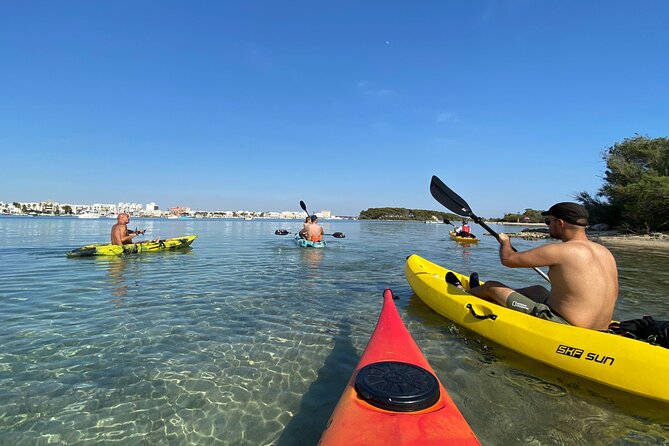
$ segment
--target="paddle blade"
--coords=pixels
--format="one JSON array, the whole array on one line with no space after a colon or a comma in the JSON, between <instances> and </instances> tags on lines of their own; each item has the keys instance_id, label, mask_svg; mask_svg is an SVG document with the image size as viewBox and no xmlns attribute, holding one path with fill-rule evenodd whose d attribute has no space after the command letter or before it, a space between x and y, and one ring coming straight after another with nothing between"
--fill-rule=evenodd
<instances>
[{"instance_id":1,"label":"paddle blade","mask_svg":"<svg viewBox=\"0 0 669 446\"><path fill-rule=\"evenodd\" d=\"M461 216L472 216L473 214L467 202L447 186L436 176L432 176L430 187L430 191L435 200L454 213Z\"/></svg>"},{"instance_id":2,"label":"paddle blade","mask_svg":"<svg viewBox=\"0 0 669 446\"><path fill-rule=\"evenodd\" d=\"M344 238L346 237L344 233L340 232L336 232L332 234L333 237L338 238Z\"/></svg>"},{"instance_id":3,"label":"paddle blade","mask_svg":"<svg viewBox=\"0 0 669 446\"><path fill-rule=\"evenodd\" d=\"M300 202L300 206L302 210L303 210L308 214L309 214L307 210L307 208L304 202L304 201L301 200Z\"/></svg>"},{"instance_id":4,"label":"paddle blade","mask_svg":"<svg viewBox=\"0 0 669 446\"><path fill-rule=\"evenodd\" d=\"M275 231L275 235L286 235L290 232L284 229L278 229Z\"/></svg>"},{"instance_id":5,"label":"paddle blade","mask_svg":"<svg viewBox=\"0 0 669 446\"><path fill-rule=\"evenodd\" d=\"M448 224L450 225L451 223L448 219L444 218L443 221L444 224Z\"/></svg>"}]
</instances>

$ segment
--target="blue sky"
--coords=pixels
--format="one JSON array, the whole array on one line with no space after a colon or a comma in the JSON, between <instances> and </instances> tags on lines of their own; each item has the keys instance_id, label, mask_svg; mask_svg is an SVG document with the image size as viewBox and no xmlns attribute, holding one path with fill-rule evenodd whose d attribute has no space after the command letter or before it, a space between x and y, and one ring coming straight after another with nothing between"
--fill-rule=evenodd
<instances>
[{"instance_id":1,"label":"blue sky","mask_svg":"<svg viewBox=\"0 0 669 446\"><path fill-rule=\"evenodd\" d=\"M354 215L369 207L395 206L428 209L441 209L429 194L430 177L435 174L467 200L476 214L492 217L529 208L544 209L581 191L597 192L605 168L601 155L607 147L637 133L652 137L669 136L669 1L426 1L422 2L130 1L3 2L0 17L0 149L2 153L0 201L119 202L156 202L164 209L178 204L198 209L298 210L301 199L313 210L328 209L339 215Z\"/></svg>"}]
</instances>

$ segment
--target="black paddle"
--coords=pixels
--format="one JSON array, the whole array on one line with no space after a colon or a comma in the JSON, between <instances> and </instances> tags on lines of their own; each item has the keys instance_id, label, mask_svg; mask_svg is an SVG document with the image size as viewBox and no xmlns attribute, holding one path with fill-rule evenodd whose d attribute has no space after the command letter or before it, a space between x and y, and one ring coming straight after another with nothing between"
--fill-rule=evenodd
<instances>
[{"instance_id":1,"label":"black paddle","mask_svg":"<svg viewBox=\"0 0 669 446\"><path fill-rule=\"evenodd\" d=\"M307 214L308 216L312 215L307 211L306 203L305 205L304 201L300 200L300 206Z\"/></svg>"},{"instance_id":2,"label":"black paddle","mask_svg":"<svg viewBox=\"0 0 669 446\"><path fill-rule=\"evenodd\" d=\"M491 228L479 217L474 214L467 202L447 186L436 176L432 176L430 187L430 191L435 200L451 211L458 215L470 217L473 221L481 226L499 241L499 235ZM532 268L547 281L550 283L550 279L543 271L536 267ZM512 246L513 251L516 252L518 251Z\"/></svg>"}]
</instances>

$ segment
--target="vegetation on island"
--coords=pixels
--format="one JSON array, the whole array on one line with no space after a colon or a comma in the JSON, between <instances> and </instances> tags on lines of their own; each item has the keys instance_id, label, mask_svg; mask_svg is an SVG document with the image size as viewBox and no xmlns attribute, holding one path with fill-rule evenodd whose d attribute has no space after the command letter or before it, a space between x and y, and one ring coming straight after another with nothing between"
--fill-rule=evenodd
<instances>
[{"instance_id":1,"label":"vegetation on island","mask_svg":"<svg viewBox=\"0 0 669 446\"><path fill-rule=\"evenodd\" d=\"M669 231L669 138L664 137L652 139L644 136L636 135L612 146L603 153L602 157L606 163L606 170L604 176L604 183L594 197L587 192L579 192L575 198L587 208L590 214L590 224L605 223L624 231L635 232Z\"/></svg>"},{"instance_id":2,"label":"vegetation on island","mask_svg":"<svg viewBox=\"0 0 669 446\"><path fill-rule=\"evenodd\" d=\"M463 218L451 213L431 210L411 209L403 208L385 207L383 208L370 208L360 212L359 219L364 220L406 220L429 221L437 221L441 222L445 219L458 221Z\"/></svg>"},{"instance_id":3,"label":"vegetation on island","mask_svg":"<svg viewBox=\"0 0 669 446\"><path fill-rule=\"evenodd\" d=\"M541 215L542 210L527 209L522 213L507 213L500 219L492 219L492 221L507 222L537 223L544 222L545 217Z\"/></svg>"},{"instance_id":4,"label":"vegetation on island","mask_svg":"<svg viewBox=\"0 0 669 446\"><path fill-rule=\"evenodd\" d=\"M579 192L574 198L588 209L590 216L589 221L591 226L602 222L623 232L648 233L655 231L669 231L669 138L650 138L638 135L613 145L601 155L606 164L604 183L597 193L593 196L587 192ZM521 213L507 213L500 219L492 221L537 223L543 221L541 210L527 209Z\"/></svg>"}]
</instances>

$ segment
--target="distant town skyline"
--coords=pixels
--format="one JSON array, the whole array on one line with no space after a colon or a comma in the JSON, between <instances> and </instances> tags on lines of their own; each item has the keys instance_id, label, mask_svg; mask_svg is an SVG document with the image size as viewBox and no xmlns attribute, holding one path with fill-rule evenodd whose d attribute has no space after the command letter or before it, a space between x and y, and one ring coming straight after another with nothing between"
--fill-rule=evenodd
<instances>
[{"instance_id":1,"label":"distant town skyline","mask_svg":"<svg viewBox=\"0 0 669 446\"><path fill-rule=\"evenodd\" d=\"M109 215L123 213L142 216L186 215L205 214L224 214L232 217L243 216L269 216L273 218L301 218L306 215L303 210L297 211L256 210L246 209L226 210L222 209L216 210L204 210L181 206L162 209L154 202L144 204L127 202L111 203L60 203L48 200L32 202L22 202L16 201L6 202L0 201L0 213L7 214L17 214L34 212L54 214L70 214L77 215L89 213L104 215ZM334 218L337 217L328 210L313 211L320 218Z\"/></svg>"}]
</instances>

